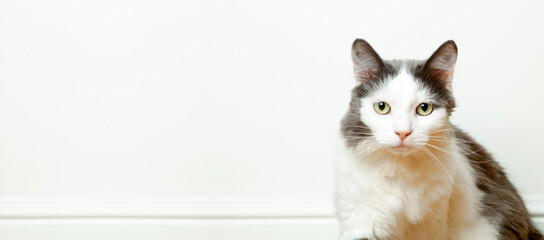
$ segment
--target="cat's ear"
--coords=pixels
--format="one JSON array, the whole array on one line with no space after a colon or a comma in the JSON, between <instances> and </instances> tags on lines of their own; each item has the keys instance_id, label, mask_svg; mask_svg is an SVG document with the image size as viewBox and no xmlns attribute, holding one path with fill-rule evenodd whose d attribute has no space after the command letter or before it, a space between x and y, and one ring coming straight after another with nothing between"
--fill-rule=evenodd
<instances>
[{"instance_id":1,"label":"cat's ear","mask_svg":"<svg viewBox=\"0 0 544 240\"><path fill-rule=\"evenodd\" d=\"M378 78L384 67L384 64L382 60L376 52L370 45L369 43L362 39L357 39L353 42L352 49L352 57L354 72L357 81L362 82L373 80Z\"/></svg>"},{"instance_id":2,"label":"cat's ear","mask_svg":"<svg viewBox=\"0 0 544 240\"><path fill-rule=\"evenodd\" d=\"M454 70L458 54L457 46L453 40L449 40L442 44L432 55L426 62L424 66L424 71L432 77L432 78L442 82L446 87L451 87L451 83L453 78Z\"/></svg>"}]
</instances>

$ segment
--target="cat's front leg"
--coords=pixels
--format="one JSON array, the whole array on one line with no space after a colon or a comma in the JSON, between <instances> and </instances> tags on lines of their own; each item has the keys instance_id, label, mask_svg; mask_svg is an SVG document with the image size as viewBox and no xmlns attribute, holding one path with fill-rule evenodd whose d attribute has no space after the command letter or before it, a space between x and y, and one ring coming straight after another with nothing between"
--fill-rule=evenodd
<instances>
[{"instance_id":1,"label":"cat's front leg","mask_svg":"<svg viewBox=\"0 0 544 240\"><path fill-rule=\"evenodd\" d=\"M361 203L346 203L346 201L342 204L340 199L337 203L337 212L341 226L341 232L339 240L381 240L388 239L391 235L393 229L390 223L394 222L390 214L388 214L381 209L362 205ZM358 204L360 205L353 205Z\"/></svg>"},{"instance_id":2,"label":"cat's front leg","mask_svg":"<svg viewBox=\"0 0 544 240\"><path fill-rule=\"evenodd\" d=\"M340 223L341 231L339 240L389 240L395 231L396 214L399 210L401 204L398 200L398 196L393 195L390 191L385 191L382 189L390 189L393 187L385 185L388 184L371 174L366 174L369 172L362 162L353 160L349 154L341 155L338 161L335 185L335 190L336 194L335 203L337 217Z\"/></svg>"}]
</instances>

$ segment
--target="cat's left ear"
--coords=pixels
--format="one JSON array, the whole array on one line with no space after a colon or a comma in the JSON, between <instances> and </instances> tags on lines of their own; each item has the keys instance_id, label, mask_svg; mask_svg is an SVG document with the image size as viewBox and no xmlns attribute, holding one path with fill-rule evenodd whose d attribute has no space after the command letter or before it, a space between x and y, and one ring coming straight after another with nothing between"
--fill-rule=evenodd
<instances>
[{"instance_id":1,"label":"cat's left ear","mask_svg":"<svg viewBox=\"0 0 544 240\"><path fill-rule=\"evenodd\" d=\"M457 46L453 40L449 40L442 44L432 55L427 61L424 66L424 71L430 76L434 79L440 81L447 87L451 87L451 83L453 78L454 70L458 54Z\"/></svg>"}]
</instances>

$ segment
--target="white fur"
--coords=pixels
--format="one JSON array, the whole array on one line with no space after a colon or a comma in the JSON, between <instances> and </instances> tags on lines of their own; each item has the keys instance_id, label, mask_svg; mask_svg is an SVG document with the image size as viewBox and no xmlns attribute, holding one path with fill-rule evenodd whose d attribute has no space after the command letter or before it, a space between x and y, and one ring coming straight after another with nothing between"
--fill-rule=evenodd
<instances>
[{"instance_id":1,"label":"white fur","mask_svg":"<svg viewBox=\"0 0 544 240\"><path fill-rule=\"evenodd\" d=\"M367 139L354 148L344 148L342 156L337 160L336 197L337 214L341 224L341 240L370 239L401 239L405 240L438 239L497 239L497 229L486 219L478 214L481 194L475 185L475 181L471 167L455 143L447 141L435 141L436 137L448 138L448 117L445 109L436 109L428 116L416 115L416 107L420 104L431 100L429 94L404 70L379 90L361 100L361 119L371 130L375 137ZM383 101L389 104L391 108L390 113L383 115L377 114L373 108L374 103ZM390 147L398 146L401 141L394 131L413 131L404 142L405 147L400 149Z\"/></svg>"}]
</instances>

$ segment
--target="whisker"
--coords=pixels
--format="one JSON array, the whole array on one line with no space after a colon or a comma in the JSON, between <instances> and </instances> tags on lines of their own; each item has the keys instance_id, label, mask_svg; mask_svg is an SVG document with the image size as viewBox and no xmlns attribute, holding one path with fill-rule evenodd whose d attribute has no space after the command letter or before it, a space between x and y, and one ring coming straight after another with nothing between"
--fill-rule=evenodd
<instances>
[{"instance_id":1,"label":"whisker","mask_svg":"<svg viewBox=\"0 0 544 240\"><path fill-rule=\"evenodd\" d=\"M470 143L470 142L457 139L453 138L441 138L430 136L429 139L431 140L443 142L461 143Z\"/></svg>"},{"instance_id":2,"label":"whisker","mask_svg":"<svg viewBox=\"0 0 544 240\"><path fill-rule=\"evenodd\" d=\"M438 129L440 130L436 130L429 133L429 135L435 134L436 133L450 131L450 129Z\"/></svg>"},{"instance_id":3,"label":"whisker","mask_svg":"<svg viewBox=\"0 0 544 240\"><path fill-rule=\"evenodd\" d=\"M468 157L467 156L479 151L483 149L482 148L478 149L478 150L466 153L458 153L450 152L443 148L436 146L432 144L426 143L426 145L427 145L434 148L447 154L460 156L465 158L468 161L476 163L483 163L492 162L493 160L480 161L476 161L471 159ZM475 166L483 170L486 170L479 166Z\"/></svg>"},{"instance_id":4,"label":"whisker","mask_svg":"<svg viewBox=\"0 0 544 240\"><path fill-rule=\"evenodd\" d=\"M438 150L447 154L453 155L464 156L463 154L451 152L448 151L444 148L439 147L432 144L427 143L426 145L434 148Z\"/></svg>"},{"instance_id":5,"label":"whisker","mask_svg":"<svg viewBox=\"0 0 544 240\"><path fill-rule=\"evenodd\" d=\"M437 165L448 177L451 181L454 186L458 189L460 193L464 195L461 190L457 185L445 167L440 161L430 150L425 147L421 147L421 148L426 154L432 158Z\"/></svg>"},{"instance_id":6,"label":"whisker","mask_svg":"<svg viewBox=\"0 0 544 240\"><path fill-rule=\"evenodd\" d=\"M362 159L370 154L380 148L378 145L379 144L375 144L371 146L367 148L367 149L356 156L356 159Z\"/></svg>"},{"instance_id":7,"label":"whisker","mask_svg":"<svg viewBox=\"0 0 544 240\"><path fill-rule=\"evenodd\" d=\"M360 125L346 125L342 126L344 128L357 127L366 128L370 128L368 126Z\"/></svg>"},{"instance_id":8,"label":"whisker","mask_svg":"<svg viewBox=\"0 0 544 240\"><path fill-rule=\"evenodd\" d=\"M369 135L359 135L355 136L355 135L353 136L343 136L344 139L367 139L373 136Z\"/></svg>"},{"instance_id":9,"label":"whisker","mask_svg":"<svg viewBox=\"0 0 544 240\"><path fill-rule=\"evenodd\" d=\"M482 150L485 150L483 149L485 148L481 147L476 150L469 152L465 152L466 155L470 155L478 152Z\"/></svg>"}]
</instances>

